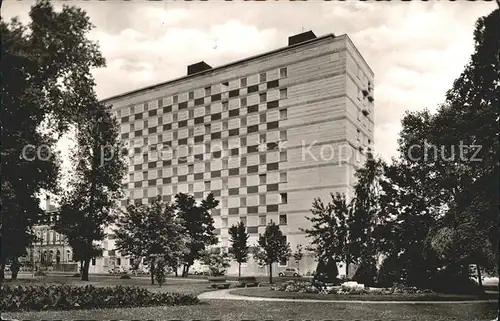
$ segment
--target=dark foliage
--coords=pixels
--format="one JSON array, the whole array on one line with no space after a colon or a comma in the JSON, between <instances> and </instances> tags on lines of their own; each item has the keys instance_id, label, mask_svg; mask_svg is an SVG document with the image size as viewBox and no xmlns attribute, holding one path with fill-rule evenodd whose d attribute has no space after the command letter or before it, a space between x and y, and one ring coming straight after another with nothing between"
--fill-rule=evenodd
<instances>
[{"instance_id":1,"label":"dark foliage","mask_svg":"<svg viewBox=\"0 0 500 321\"><path fill-rule=\"evenodd\" d=\"M57 286L10 286L2 285L0 288L0 310L12 312L14 311L41 310L67 310L88 309L111 308L137 307L154 306L194 305L200 303L194 295L175 293L168 293L162 292L154 293L139 287L94 287L89 285L84 287L63 285Z\"/></svg>"}]
</instances>

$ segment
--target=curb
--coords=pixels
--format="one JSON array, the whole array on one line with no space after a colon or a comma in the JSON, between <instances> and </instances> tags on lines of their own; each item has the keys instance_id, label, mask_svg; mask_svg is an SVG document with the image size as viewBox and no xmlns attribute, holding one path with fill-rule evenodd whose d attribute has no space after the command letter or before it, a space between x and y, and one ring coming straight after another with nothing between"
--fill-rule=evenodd
<instances>
[{"instance_id":1,"label":"curb","mask_svg":"<svg viewBox=\"0 0 500 321\"><path fill-rule=\"evenodd\" d=\"M235 295L229 292L235 289L227 289L223 290L213 291L203 293L197 296L199 300L229 300L252 301L284 302L296 302L327 303L345 303L368 304L405 304L409 305L424 304L463 304L486 303L493 303L499 301L494 299L486 300L475 300L453 301L377 301L355 300L330 300L308 299L295 299L275 298L253 297L249 296Z\"/></svg>"}]
</instances>

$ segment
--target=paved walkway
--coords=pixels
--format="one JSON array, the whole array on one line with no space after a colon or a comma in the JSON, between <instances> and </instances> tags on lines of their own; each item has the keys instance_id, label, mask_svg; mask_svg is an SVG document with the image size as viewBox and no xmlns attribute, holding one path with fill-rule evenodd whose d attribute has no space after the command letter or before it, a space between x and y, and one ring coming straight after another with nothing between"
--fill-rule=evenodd
<instances>
[{"instance_id":1,"label":"paved walkway","mask_svg":"<svg viewBox=\"0 0 500 321\"><path fill-rule=\"evenodd\" d=\"M197 297L201 300L233 300L256 301L285 302L298 302L331 303L350 303L373 304L457 304L480 303L498 302L494 299L486 300L451 301L385 301L339 300L329 300L307 299L296 299L274 298L254 297L238 295L229 292L235 289L226 289L222 290L213 291L202 293Z\"/></svg>"}]
</instances>

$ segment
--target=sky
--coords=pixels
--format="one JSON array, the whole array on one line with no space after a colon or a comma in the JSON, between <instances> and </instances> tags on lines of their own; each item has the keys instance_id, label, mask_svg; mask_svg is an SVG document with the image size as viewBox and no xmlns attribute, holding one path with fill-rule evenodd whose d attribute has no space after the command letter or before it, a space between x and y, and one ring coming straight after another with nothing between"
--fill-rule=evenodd
<instances>
[{"instance_id":1,"label":"sky","mask_svg":"<svg viewBox=\"0 0 500 321\"><path fill-rule=\"evenodd\" d=\"M310 29L318 36L329 34L348 34L375 74L375 151L386 160L397 155L397 139L400 128L400 121L405 111L434 110L444 101L445 94L468 61L473 49L473 32L476 19L488 14L497 7L495 2L444 1L434 2L322 2L318 1L296 2L225 2L218 0L199 2L162 1L158 2L109 0L105 1L54 1L55 8L61 8L63 3L80 7L86 11L95 27L88 37L98 42L107 62L107 67L92 71L97 82L96 93L102 99L121 93L184 76L187 65L204 60L213 67L263 52L286 46L288 37ZM3 0L2 17L19 16L24 23L29 21L28 14L32 1ZM69 141L61 141L62 149L66 149Z\"/></svg>"}]
</instances>

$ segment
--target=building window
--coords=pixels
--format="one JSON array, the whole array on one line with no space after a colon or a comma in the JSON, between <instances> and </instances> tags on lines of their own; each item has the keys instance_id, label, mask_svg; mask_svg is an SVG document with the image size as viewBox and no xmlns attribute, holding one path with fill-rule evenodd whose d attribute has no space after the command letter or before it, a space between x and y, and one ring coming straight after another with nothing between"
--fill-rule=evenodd
<instances>
[{"instance_id":1,"label":"building window","mask_svg":"<svg viewBox=\"0 0 500 321\"><path fill-rule=\"evenodd\" d=\"M173 103L176 104L178 103L178 97L179 96L175 95L173 97Z\"/></svg>"},{"instance_id":2,"label":"building window","mask_svg":"<svg viewBox=\"0 0 500 321\"><path fill-rule=\"evenodd\" d=\"M223 102L222 105L222 109L223 111L227 111L228 109L228 102L226 101L227 102Z\"/></svg>"},{"instance_id":3,"label":"building window","mask_svg":"<svg viewBox=\"0 0 500 321\"><path fill-rule=\"evenodd\" d=\"M282 151L281 153L280 151L280 161L287 161L287 153L286 151Z\"/></svg>"},{"instance_id":4,"label":"building window","mask_svg":"<svg viewBox=\"0 0 500 321\"><path fill-rule=\"evenodd\" d=\"M288 262L287 261L286 259L282 259L284 260L280 260L279 265L281 267L286 267Z\"/></svg>"},{"instance_id":5,"label":"building window","mask_svg":"<svg viewBox=\"0 0 500 321\"><path fill-rule=\"evenodd\" d=\"M259 96L259 102L261 103L265 103L267 99L267 97L266 93L261 93Z\"/></svg>"},{"instance_id":6,"label":"building window","mask_svg":"<svg viewBox=\"0 0 500 321\"><path fill-rule=\"evenodd\" d=\"M192 91L191 90L188 94L188 99L192 100L193 98L194 100L194 92Z\"/></svg>"},{"instance_id":7,"label":"building window","mask_svg":"<svg viewBox=\"0 0 500 321\"><path fill-rule=\"evenodd\" d=\"M280 174L280 182L287 182L287 173L285 172L281 173Z\"/></svg>"},{"instance_id":8,"label":"building window","mask_svg":"<svg viewBox=\"0 0 500 321\"><path fill-rule=\"evenodd\" d=\"M265 215L261 215L260 217L259 215L259 225L264 226L262 225L266 225L266 217Z\"/></svg>"},{"instance_id":9,"label":"building window","mask_svg":"<svg viewBox=\"0 0 500 321\"><path fill-rule=\"evenodd\" d=\"M286 99L287 97L287 90L285 87L284 89L280 89L279 94L280 92L280 99Z\"/></svg>"},{"instance_id":10,"label":"building window","mask_svg":"<svg viewBox=\"0 0 500 321\"><path fill-rule=\"evenodd\" d=\"M287 140L287 135L286 131L280 131L280 140Z\"/></svg>"},{"instance_id":11,"label":"building window","mask_svg":"<svg viewBox=\"0 0 500 321\"><path fill-rule=\"evenodd\" d=\"M279 215L279 225L287 225L287 215L285 214L281 214L283 215Z\"/></svg>"},{"instance_id":12,"label":"building window","mask_svg":"<svg viewBox=\"0 0 500 321\"><path fill-rule=\"evenodd\" d=\"M280 193L281 204L287 204L288 202L287 193Z\"/></svg>"},{"instance_id":13,"label":"building window","mask_svg":"<svg viewBox=\"0 0 500 321\"><path fill-rule=\"evenodd\" d=\"M210 96L211 94L211 87L205 87L205 96Z\"/></svg>"},{"instance_id":14,"label":"building window","mask_svg":"<svg viewBox=\"0 0 500 321\"><path fill-rule=\"evenodd\" d=\"M266 82L266 73L261 73L259 76L259 80L261 83Z\"/></svg>"},{"instance_id":15,"label":"building window","mask_svg":"<svg viewBox=\"0 0 500 321\"><path fill-rule=\"evenodd\" d=\"M96 259L94 258L92 258L92 266L95 266L96 264Z\"/></svg>"},{"instance_id":16,"label":"building window","mask_svg":"<svg viewBox=\"0 0 500 321\"><path fill-rule=\"evenodd\" d=\"M228 225L228 218L223 218L222 217L221 222L222 227L227 227Z\"/></svg>"},{"instance_id":17,"label":"building window","mask_svg":"<svg viewBox=\"0 0 500 321\"><path fill-rule=\"evenodd\" d=\"M245 217L241 217L240 220L246 227L247 224L247 218Z\"/></svg>"},{"instance_id":18,"label":"building window","mask_svg":"<svg viewBox=\"0 0 500 321\"><path fill-rule=\"evenodd\" d=\"M240 205L241 207L245 207L246 205L246 197L241 197L240 200Z\"/></svg>"},{"instance_id":19,"label":"building window","mask_svg":"<svg viewBox=\"0 0 500 321\"><path fill-rule=\"evenodd\" d=\"M245 97L246 98L241 98L240 101L240 107L246 107L247 105L247 98Z\"/></svg>"},{"instance_id":20,"label":"building window","mask_svg":"<svg viewBox=\"0 0 500 321\"><path fill-rule=\"evenodd\" d=\"M287 68L285 67L281 68L280 69L280 78L286 78L287 76Z\"/></svg>"},{"instance_id":21,"label":"building window","mask_svg":"<svg viewBox=\"0 0 500 321\"><path fill-rule=\"evenodd\" d=\"M280 120L283 120L287 118L287 109L281 109L280 112Z\"/></svg>"},{"instance_id":22,"label":"building window","mask_svg":"<svg viewBox=\"0 0 500 321\"><path fill-rule=\"evenodd\" d=\"M246 87L247 85L247 78L244 78L240 79L240 87Z\"/></svg>"},{"instance_id":23,"label":"building window","mask_svg":"<svg viewBox=\"0 0 500 321\"><path fill-rule=\"evenodd\" d=\"M273 129L274 129L278 128L278 121L273 121L275 122L271 122L267 123L267 128L268 130Z\"/></svg>"}]
</instances>

